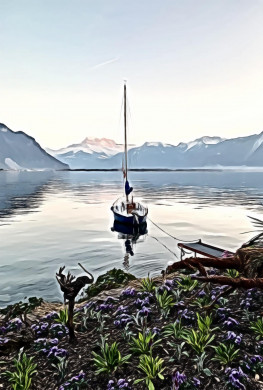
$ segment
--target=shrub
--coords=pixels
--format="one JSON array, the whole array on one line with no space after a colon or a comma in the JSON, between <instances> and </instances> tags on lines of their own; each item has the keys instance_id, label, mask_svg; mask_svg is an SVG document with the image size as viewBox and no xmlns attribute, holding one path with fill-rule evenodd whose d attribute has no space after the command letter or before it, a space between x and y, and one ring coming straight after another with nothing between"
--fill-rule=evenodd
<instances>
[{"instance_id":1,"label":"shrub","mask_svg":"<svg viewBox=\"0 0 263 390\"><path fill-rule=\"evenodd\" d=\"M165 369L165 367L162 367L163 365L164 360L158 357L154 358L151 356L143 355L141 356L140 357L140 364L139 362L138 368L146 374L145 378L135 380L133 384L136 384L142 381L145 381L147 386L149 390L154 390L155 388L153 382L151 381L157 378L157 377L162 380L164 379L162 373Z\"/></svg>"},{"instance_id":2,"label":"shrub","mask_svg":"<svg viewBox=\"0 0 263 390\"><path fill-rule=\"evenodd\" d=\"M11 384L13 389L16 390L26 390L30 389L31 385L32 378L35 373L37 373L36 369L37 365L33 363L33 359L31 356L29 359L25 353L23 353L23 349L21 349L18 356L18 359L14 359L14 365L15 371L11 372L7 370L4 374L8 379Z\"/></svg>"},{"instance_id":3,"label":"shrub","mask_svg":"<svg viewBox=\"0 0 263 390\"><path fill-rule=\"evenodd\" d=\"M101 348L101 354L98 354L93 351L92 353L94 357L94 359L93 360L98 369L97 369L96 373L99 374L103 372L110 373L114 372L119 366L127 362L131 355L130 354L122 358L120 352L118 348L118 345L115 341L110 347L109 344L105 342L106 343L102 343Z\"/></svg>"}]
</instances>

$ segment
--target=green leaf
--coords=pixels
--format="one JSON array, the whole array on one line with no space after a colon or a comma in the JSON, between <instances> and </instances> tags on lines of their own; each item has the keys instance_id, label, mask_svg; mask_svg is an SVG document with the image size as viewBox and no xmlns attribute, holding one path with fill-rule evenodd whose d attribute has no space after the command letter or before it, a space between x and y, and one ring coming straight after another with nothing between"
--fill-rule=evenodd
<instances>
[{"instance_id":1,"label":"green leaf","mask_svg":"<svg viewBox=\"0 0 263 390\"><path fill-rule=\"evenodd\" d=\"M144 380L144 378L142 379L138 379L133 382L133 384L136 384Z\"/></svg>"},{"instance_id":2,"label":"green leaf","mask_svg":"<svg viewBox=\"0 0 263 390\"><path fill-rule=\"evenodd\" d=\"M149 379L148 388L150 390L155 390L155 388L152 381L150 380Z\"/></svg>"},{"instance_id":3,"label":"green leaf","mask_svg":"<svg viewBox=\"0 0 263 390\"><path fill-rule=\"evenodd\" d=\"M206 368L202 370L204 371L202 372L204 372L206 376L211 376L212 375L211 371L207 368Z\"/></svg>"}]
</instances>

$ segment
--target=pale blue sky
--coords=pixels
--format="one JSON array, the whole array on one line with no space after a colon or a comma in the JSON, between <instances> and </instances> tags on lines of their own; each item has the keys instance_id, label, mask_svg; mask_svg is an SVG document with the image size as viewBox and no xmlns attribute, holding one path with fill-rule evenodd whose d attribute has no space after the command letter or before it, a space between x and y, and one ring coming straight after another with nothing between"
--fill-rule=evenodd
<instances>
[{"instance_id":1,"label":"pale blue sky","mask_svg":"<svg viewBox=\"0 0 263 390\"><path fill-rule=\"evenodd\" d=\"M120 118L123 79L127 79L131 114L129 141L133 143L141 143L145 141L161 141L176 144L181 141L188 141L204 135L231 137L246 135L263 131L263 0L109 0L0 0L0 120L15 131L23 130L34 137L41 145L56 148L79 142L87 136L108 137L122 142Z\"/></svg>"}]
</instances>

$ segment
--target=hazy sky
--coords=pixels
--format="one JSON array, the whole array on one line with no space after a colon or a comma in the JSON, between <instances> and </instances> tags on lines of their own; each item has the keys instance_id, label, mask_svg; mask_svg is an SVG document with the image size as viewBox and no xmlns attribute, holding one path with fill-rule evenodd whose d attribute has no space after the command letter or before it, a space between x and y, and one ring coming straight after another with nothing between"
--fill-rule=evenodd
<instances>
[{"instance_id":1,"label":"hazy sky","mask_svg":"<svg viewBox=\"0 0 263 390\"><path fill-rule=\"evenodd\" d=\"M120 120L123 80L127 79L131 115L129 141L138 144L147 141L160 141L176 144L181 141L188 141L204 135L231 137L253 134L263 130L263 0L23 0L0 0L0 120L14 131L23 130L35 138L41 145L56 148L79 142L88 136L104 137L122 141L122 124Z\"/></svg>"}]
</instances>

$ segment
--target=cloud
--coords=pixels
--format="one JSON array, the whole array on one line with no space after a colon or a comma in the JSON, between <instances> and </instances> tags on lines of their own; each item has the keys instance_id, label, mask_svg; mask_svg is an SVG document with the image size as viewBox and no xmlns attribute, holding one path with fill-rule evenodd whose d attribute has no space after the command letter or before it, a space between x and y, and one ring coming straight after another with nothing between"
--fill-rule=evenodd
<instances>
[{"instance_id":1,"label":"cloud","mask_svg":"<svg viewBox=\"0 0 263 390\"><path fill-rule=\"evenodd\" d=\"M119 60L119 57L117 57L112 59L111 59L107 61L100 63L90 68L90 70L94 70L104 66L110 64Z\"/></svg>"}]
</instances>

